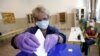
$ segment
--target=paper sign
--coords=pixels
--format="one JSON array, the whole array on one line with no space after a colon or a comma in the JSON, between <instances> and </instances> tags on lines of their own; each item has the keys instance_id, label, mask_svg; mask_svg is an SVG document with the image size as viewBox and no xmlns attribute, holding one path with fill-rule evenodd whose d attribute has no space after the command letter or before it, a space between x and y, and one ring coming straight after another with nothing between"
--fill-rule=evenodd
<instances>
[{"instance_id":1,"label":"paper sign","mask_svg":"<svg viewBox=\"0 0 100 56\"><path fill-rule=\"evenodd\" d=\"M37 38L40 44L40 46L38 47L36 52L34 52L38 55L36 56L47 56L47 53L44 48L44 43L45 39L40 29L38 29L36 33L35 34L35 35Z\"/></svg>"}]
</instances>

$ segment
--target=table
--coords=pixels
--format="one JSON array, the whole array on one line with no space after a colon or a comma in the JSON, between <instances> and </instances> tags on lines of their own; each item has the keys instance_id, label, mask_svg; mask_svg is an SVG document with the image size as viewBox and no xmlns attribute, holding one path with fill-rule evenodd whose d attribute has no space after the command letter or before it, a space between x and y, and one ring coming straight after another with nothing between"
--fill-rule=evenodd
<instances>
[{"instance_id":1,"label":"table","mask_svg":"<svg viewBox=\"0 0 100 56\"><path fill-rule=\"evenodd\" d=\"M52 48L48 54L48 56L82 56L82 54L81 50L80 45L74 44L58 44L53 48ZM37 56L34 54L29 54L25 52L24 53L23 51L19 53L15 56ZM69 51L69 49L70 49L70 50ZM72 51L71 52L71 50L72 50Z\"/></svg>"},{"instance_id":2,"label":"table","mask_svg":"<svg viewBox=\"0 0 100 56\"><path fill-rule=\"evenodd\" d=\"M79 27L72 27L70 33L68 40L68 43L78 43L85 42L85 40L81 30ZM79 41L78 36L80 33L80 39Z\"/></svg>"}]
</instances>

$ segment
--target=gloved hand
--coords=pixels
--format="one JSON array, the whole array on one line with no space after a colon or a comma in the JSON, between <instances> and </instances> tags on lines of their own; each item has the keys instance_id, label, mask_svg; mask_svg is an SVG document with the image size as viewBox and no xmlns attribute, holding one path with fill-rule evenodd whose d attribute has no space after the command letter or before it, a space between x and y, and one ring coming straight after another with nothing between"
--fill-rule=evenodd
<instances>
[{"instance_id":1,"label":"gloved hand","mask_svg":"<svg viewBox=\"0 0 100 56\"><path fill-rule=\"evenodd\" d=\"M44 43L44 47L46 52L49 52L51 48L52 48L57 44L58 40L58 35L56 34L51 34L47 35Z\"/></svg>"},{"instance_id":2,"label":"gloved hand","mask_svg":"<svg viewBox=\"0 0 100 56\"><path fill-rule=\"evenodd\" d=\"M33 53L35 50L36 52L36 50L39 46L40 45L38 41L38 40L35 35L28 32L24 32L26 33L23 33L19 35L15 38L15 45L21 50L29 53Z\"/></svg>"}]
</instances>

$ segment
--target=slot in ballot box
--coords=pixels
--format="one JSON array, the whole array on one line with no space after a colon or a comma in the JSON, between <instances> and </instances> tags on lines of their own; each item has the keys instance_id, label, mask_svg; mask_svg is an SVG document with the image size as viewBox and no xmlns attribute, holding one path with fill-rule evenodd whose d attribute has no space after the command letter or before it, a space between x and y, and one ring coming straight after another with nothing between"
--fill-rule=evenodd
<instances>
[{"instance_id":1,"label":"slot in ballot box","mask_svg":"<svg viewBox=\"0 0 100 56\"><path fill-rule=\"evenodd\" d=\"M53 48L51 49L47 56L82 56L82 54L81 50L80 45L74 44L58 44ZM25 52L22 51L15 56L36 56L36 54L29 54Z\"/></svg>"}]
</instances>

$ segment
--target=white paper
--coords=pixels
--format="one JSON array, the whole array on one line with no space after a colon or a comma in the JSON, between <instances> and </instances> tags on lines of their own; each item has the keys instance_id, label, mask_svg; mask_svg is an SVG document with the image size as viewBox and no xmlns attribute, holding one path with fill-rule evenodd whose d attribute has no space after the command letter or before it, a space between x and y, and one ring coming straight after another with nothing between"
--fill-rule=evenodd
<instances>
[{"instance_id":1,"label":"white paper","mask_svg":"<svg viewBox=\"0 0 100 56\"><path fill-rule=\"evenodd\" d=\"M38 29L36 33L35 34L35 35L37 38L40 44L40 46L38 47L36 52L34 52L38 55L36 56L47 56L47 52L45 52L44 45L44 41L45 39L40 29Z\"/></svg>"}]
</instances>

